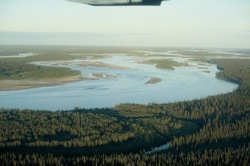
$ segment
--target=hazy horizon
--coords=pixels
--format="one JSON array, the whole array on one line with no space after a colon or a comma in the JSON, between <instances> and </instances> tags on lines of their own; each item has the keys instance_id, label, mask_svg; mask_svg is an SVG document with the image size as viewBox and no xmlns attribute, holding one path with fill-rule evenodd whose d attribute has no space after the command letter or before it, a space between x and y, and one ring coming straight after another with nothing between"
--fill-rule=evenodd
<instances>
[{"instance_id":1,"label":"hazy horizon","mask_svg":"<svg viewBox=\"0 0 250 166\"><path fill-rule=\"evenodd\" d=\"M27 0L23 1L17 0L0 0L0 44L29 45L75 45L98 46L128 46L173 47L198 47L221 48L250 48L250 1L244 0L223 0L219 1L213 0L178 0L164 1L160 7L95 7L63 0L46 0L42 1L38 0Z\"/></svg>"},{"instance_id":2,"label":"hazy horizon","mask_svg":"<svg viewBox=\"0 0 250 166\"><path fill-rule=\"evenodd\" d=\"M220 49L250 49L250 47L244 46L240 47L240 46L236 47L232 46L231 48L226 45L194 45L190 43L176 44L154 44L151 40L142 44L139 40L145 39L150 36L157 37L157 34L143 34L137 33L139 34L133 33L121 34L115 33L117 34L107 33L96 33L66 32L67 33L60 32L0 32L0 45L6 45L41 46L75 46L98 47L136 47L169 48L195 48L199 49L206 48L211 49L215 48ZM132 40L136 43L127 44L123 41ZM113 42L108 42L111 38Z\"/></svg>"}]
</instances>

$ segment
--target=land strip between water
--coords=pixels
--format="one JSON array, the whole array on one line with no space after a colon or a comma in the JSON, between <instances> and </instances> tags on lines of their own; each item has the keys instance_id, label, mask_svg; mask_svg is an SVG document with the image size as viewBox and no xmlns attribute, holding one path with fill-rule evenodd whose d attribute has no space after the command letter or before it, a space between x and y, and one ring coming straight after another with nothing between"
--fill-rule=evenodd
<instances>
[{"instance_id":1,"label":"land strip between water","mask_svg":"<svg viewBox=\"0 0 250 166\"><path fill-rule=\"evenodd\" d=\"M54 86L76 81L85 80L115 79L118 76L101 72L103 68L127 70L135 70L137 67L132 67L121 64L113 64L115 63L108 64L101 61L107 58L113 58L111 57L117 54L100 54L92 52L91 54L81 53L72 53L56 52L48 50L42 53L40 52L23 54L19 54L11 56L3 56L0 60L0 91L5 91L25 89L35 88L45 86ZM190 55L186 56L169 51L166 55L163 55L151 52L149 56L148 53L139 52L133 51L135 52L126 52L126 54L117 55L124 59L124 55L132 55L135 57L130 59L136 65L142 64L155 66L157 68L165 70L175 70L175 68L188 67L186 68L196 67L200 71L210 73L208 66L210 65L205 58L209 58L205 56L194 57ZM72 65L78 66L84 68L91 67L95 67L99 69L97 72L89 73L89 77L83 72L70 69ZM143 84L156 84L162 81L162 78L157 76L152 76Z\"/></svg>"}]
</instances>

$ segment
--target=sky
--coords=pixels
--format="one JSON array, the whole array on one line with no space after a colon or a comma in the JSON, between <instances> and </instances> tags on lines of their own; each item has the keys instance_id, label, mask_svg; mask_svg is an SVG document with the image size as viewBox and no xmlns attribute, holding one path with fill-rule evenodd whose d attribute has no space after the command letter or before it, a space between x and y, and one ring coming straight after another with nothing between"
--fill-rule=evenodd
<instances>
[{"instance_id":1,"label":"sky","mask_svg":"<svg viewBox=\"0 0 250 166\"><path fill-rule=\"evenodd\" d=\"M98 46L148 46L171 47L205 47L228 48L250 48L250 0L172 0L163 2L161 6L155 6L147 7L143 6L129 7L96 7L68 1L66 0L0 0L0 44L55 45L75 45Z\"/></svg>"}]
</instances>

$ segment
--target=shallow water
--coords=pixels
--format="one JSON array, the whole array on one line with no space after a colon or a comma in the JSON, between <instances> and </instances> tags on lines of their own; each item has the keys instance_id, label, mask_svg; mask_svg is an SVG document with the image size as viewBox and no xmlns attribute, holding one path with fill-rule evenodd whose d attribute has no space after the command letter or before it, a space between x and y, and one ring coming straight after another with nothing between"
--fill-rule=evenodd
<instances>
[{"instance_id":1,"label":"shallow water","mask_svg":"<svg viewBox=\"0 0 250 166\"><path fill-rule=\"evenodd\" d=\"M152 150L148 151L147 150L144 154L148 155L156 153L161 151L166 150L169 148L169 143L165 144L164 144L158 147L152 148Z\"/></svg>"},{"instance_id":2,"label":"shallow water","mask_svg":"<svg viewBox=\"0 0 250 166\"><path fill-rule=\"evenodd\" d=\"M207 69L202 69L204 64L197 62L189 62L190 66L186 67L176 67L175 70L168 70L158 69L153 65L139 64L134 61L141 57L136 56L118 55L113 55L108 58L97 60L99 61L113 65L117 65L129 68L130 69L115 69L111 68L90 66L86 67L79 67L77 64L82 60L76 61L78 60L71 61L67 67L81 71L83 75L91 77L92 73L97 73L114 76L116 77L111 79L91 80L87 80L69 83L63 85L50 87L44 87L22 90L9 91L5 92L0 92L0 107L11 108L53 110L69 110L75 107L88 108L107 107L111 107L121 103L133 103L146 104L151 102L164 103L176 101L189 100L217 94L230 92L237 88L238 85L215 78L215 73L218 72L216 65L205 64ZM152 77L157 77L161 79L161 82L154 84L144 84ZM51 63L47 62L40 62L36 64L51 65L55 65L64 66L59 62L55 62ZM181 61L188 61L188 58L183 57ZM179 56L175 58L178 62L180 57Z\"/></svg>"}]
</instances>

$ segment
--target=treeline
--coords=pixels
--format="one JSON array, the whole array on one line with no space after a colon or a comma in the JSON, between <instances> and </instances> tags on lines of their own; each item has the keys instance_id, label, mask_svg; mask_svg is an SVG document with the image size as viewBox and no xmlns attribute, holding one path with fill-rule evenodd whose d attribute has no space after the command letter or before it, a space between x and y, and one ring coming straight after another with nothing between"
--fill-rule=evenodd
<instances>
[{"instance_id":1,"label":"treeline","mask_svg":"<svg viewBox=\"0 0 250 166\"><path fill-rule=\"evenodd\" d=\"M23 111L2 109L0 113L1 124L0 133L0 159L2 165L103 165L249 165L250 147L250 97L248 80L250 77L250 72L246 72L248 68L240 62L248 60L236 60L228 65L227 60L223 60L220 64L223 69L221 77L226 78L237 76L237 80L242 80L239 84L239 88L231 93L212 96L199 100L187 101L164 104L151 103L147 105L131 104L122 104L113 108L93 109L85 109L77 108L71 111L62 111L54 112L21 110ZM167 150L150 155L146 155L144 151L151 147L160 145L169 141L170 146Z\"/></svg>"},{"instance_id":2,"label":"treeline","mask_svg":"<svg viewBox=\"0 0 250 166\"><path fill-rule=\"evenodd\" d=\"M56 155L52 154L40 154L36 153L30 154L25 154L5 153L0 155L0 165L18 165L22 166L29 165L37 165L41 166L50 165L81 165L106 166L123 165L138 166L136 165L145 166L151 165L160 166L179 166L179 165L183 166L198 165L202 166L207 165L248 166L250 158L249 155L249 149L246 145L236 148L232 148L232 147L209 150L193 152L192 151L186 154L181 152L178 154L164 153L160 154L146 155L137 154L133 153L125 154L120 153L118 154L105 155L79 156Z\"/></svg>"},{"instance_id":3,"label":"treeline","mask_svg":"<svg viewBox=\"0 0 250 166\"><path fill-rule=\"evenodd\" d=\"M218 78L223 79L229 81L235 82L236 83L241 84L241 87L246 87L246 90L250 85L250 79L249 75L250 71L250 60L248 59L214 59L210 62L217 64L219 69L224 72L218 72L217 75ZM240 66L237 66L238 65Z\"/></svg>"}]
</instances>

